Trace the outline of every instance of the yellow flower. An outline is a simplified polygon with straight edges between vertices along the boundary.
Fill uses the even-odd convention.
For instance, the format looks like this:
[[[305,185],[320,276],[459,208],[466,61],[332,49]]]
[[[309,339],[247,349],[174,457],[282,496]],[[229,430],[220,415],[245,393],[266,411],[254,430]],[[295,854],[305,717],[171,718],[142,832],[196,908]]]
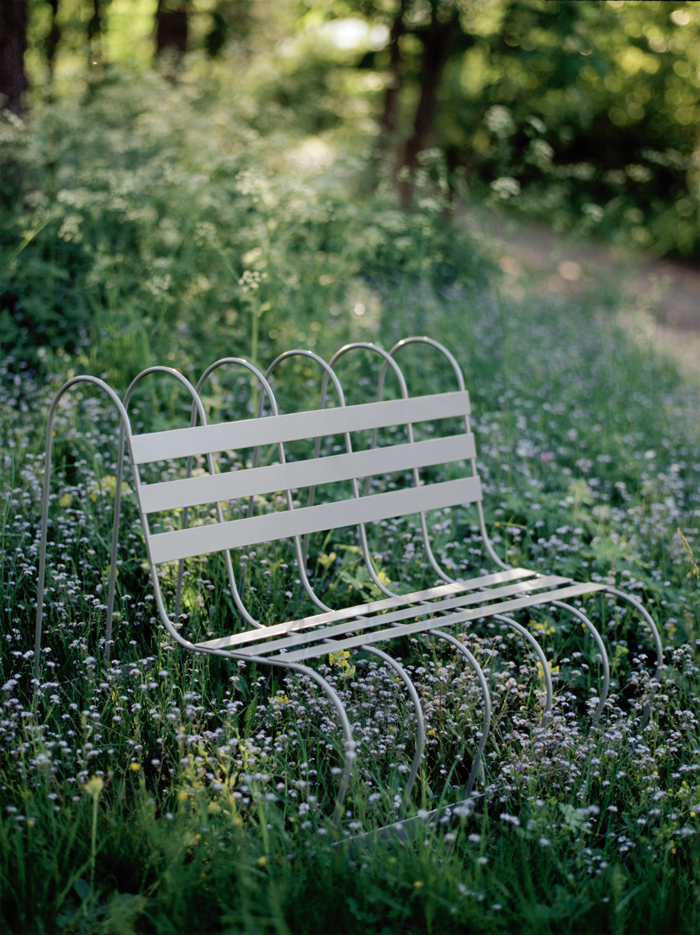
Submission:
[[[139,763],[137,762],[133,762],[129,765],[129,769],[133,772],[137,772],[139,771],[141,767]]]
[[[318,561],[322,566],[327,567],[331,565],[335,560],[337,556],[336,552],[332,552],[328,554],[321,552],[318,557]]]
[[[188,794],[187,792],[183,790],[179,790],[177,794],[177,797],[178,801],[183,802],[187,800],[188,798]]]
[[[84,791],[93,798],[94,802],[98,799],[104,787],[104,782],[102,778],[93,775],[89,781],[84,785]]]
[[[556,633],[556,626],[550,625],[550,621],[548,619],[541,623],[532,621],[533,627],[536,630],[541,631],[545,635],[550,635]]]
[[[262,856],[258,858],[258,866],[263,867],[265,867],[267,862],[267,858],[264,856]]]
[[[423,887],[423,882],[419,880],[418,880],[414,882],[414,888],[419,889]]]

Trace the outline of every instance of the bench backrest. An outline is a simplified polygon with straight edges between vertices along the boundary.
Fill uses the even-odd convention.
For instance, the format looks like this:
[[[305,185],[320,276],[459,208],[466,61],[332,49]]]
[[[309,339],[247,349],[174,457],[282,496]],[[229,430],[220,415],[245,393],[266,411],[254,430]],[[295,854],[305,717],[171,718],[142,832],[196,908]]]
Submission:
[[[326,484],[453,462],[463,462],[475,458],[473,434],[463,431],[435,438],[269,465],[137,486],[139,504],[144,517],[159,512]],[[467,417],[470,411],[467,391],[445,393],[286,414],[130,436],[131,457],[138,477],[138,466],[154,462],[264,446],[456,417]],[[147,521],[144,525],[150,560],[154,564],[290,537],[479,501],[482,493],[477,475],[452,479],[302,507],[161,533],[150,533]]]

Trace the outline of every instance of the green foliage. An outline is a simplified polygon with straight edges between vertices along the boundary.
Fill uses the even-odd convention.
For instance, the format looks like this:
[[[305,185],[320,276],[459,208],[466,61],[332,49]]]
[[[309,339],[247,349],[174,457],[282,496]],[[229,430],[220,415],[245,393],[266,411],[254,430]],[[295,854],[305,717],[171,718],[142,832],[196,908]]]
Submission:
[[[536,612],[528,623],[550,655],[556,695],[555,717],[547,731],[538,730],[541,676],[522,647],[496,625],[473,626],[468,643],[489,671],[495,711],[483,780],[485,809],[404,846],[348,841],[333,849],[335,830],[326,823],[337,781],[338,728],[317,690],[300,680],[177,653],[164,638],[154,614],[133,496],[124,496],[113,662],[103,668],[105,595],[115,484],[115,415],[107,404],[79,392],[67,399],[57,422],[44,663],[38,692],[31,685],[37,534],[41,497],[43,422],[50,393],[64,378],[3,371],[0,553],[3,719],[0,725],[0,917],[6,930],[117,931],[549,931],[695,932],[700,790],[697,779],[698,617],[696,562],[698,539],[697,389],[683,385],[668,364],[634,342],[599,310],[604,294],[593,294],[580,305],[528,298],[518,304],[490,292],[451,290],[445,297],[408,277],[382,295],[379,340],[424,331],[450,344],[468,373],[482,478],[497,550],[514,563],[599,579],[645,597],[663,630],[666,665],[649,727],[639,735],[640,702],[649,687],[648,645],[634,618],[594,599],[585,606],[610,647],[613,698],[598,729],[587,715],[600,684],[594,646],[579,626]],[[347,705],[362,746],[342,828],[348,835],[393,820],[413,739],[405,697],[389,673],[360,655],[318,662]],[[473,678],[449,650],[409,643],[402,648],[424,702],[429,747],[412,806],[414,812],[458,799],[482,716]],[[255,612],[296,615],[293,562],[267,545],[235,564]],[[230,625],[222,573],[210,562],[188,566],[183,607],[189,633]],[[476,528],[467,515],[430,517],[438,560],[462,573],[487,564]],[[418,528],[410,522],[395,530],[378,529],[372,543],[392,584],[421,576]],[[340,601],[367,585],[353,564],[354,552],[323,544],[322,581],[337,580]],[[400,360],[414,394],[452,384],[437,356],[410,354]],[[207,391],[207,405],[234,413],[249,406],[250,385],[222,378]],[[316,399],[318,374],[291,366],[282,376],[293,405]],[[376,372],[368,365],[349,390],[357,401],[371,394]],[[134,419],[156,419],[155,392],[134,400]],[[185,399],[166,397],[161,416],[187,421]]]
[[[380,148],[399,146],[391,156],[391,173],[402,164],[404,141],[412,134],[418,98],[427,90],[423,55],[428,47],[432,23],[447,20],[456,7],[462,28],[449,44],[432,50],[446,59],[436,95],[428,144],[444,151],[451,172],[450,181],[460,197],[489,198],[554,225],[556,229],[597,234],[624,245],[693,258],[698,250],[698,191],[700,169],[697,128],[700,123],[700,11],[695,3],[576,0],[495,0],[489,3],[386,3],[341,1],[305,4],[304,32],[293,37],[285,54],[299,53],[294,72],[297,81],[326,65],[319,107],[341,113],[341,88],[370,105]],[[357,16],[385,32],[378,48],[365,36],[354,45],[355,84],[340,80],[348,71],[348,50],[340,63],[338,49],[329,51],[322,39],[322,28],[359,33]],[[399,93],[397,139],[385,140],[386,95]],[[388,37],[398,31],[398,66]],[[318,41],[313,48],[307,35],[313,27]],[[334,75],[336,96],[330,95]]]
[[[13,192],[2,237],[1,328],[2,349],[36,361],[37,347],[81,349],[83,366],[96,367],[94,348],[101,348],[99,366],[121,376],[133,375],[155,358],[190,362],[240,350],[254,358],[279,342],[284,348],[302,341],[313,347],[324,320],[324,339],[337,346],[361,318],[352,311],[366,305],[365,328],[371,333],[379,326],[371,287],[398,279],[431,281],[435,287],[484,278],[468,236],[451,231],[443,222],[446,204],[429,186],[421,210],[409,215],[397,210],[390,189],[350,202],[346,195],[348,181],[362,176],[367,164],[361,157],[341,158],[329,143],[300,140],[291,133],[264,136],[246,123],[246,99],[239,108],[223,102],[221,86],[193,79],[175,86],[155,74],[136,80],[115,73],[81,105],[67,100],[36,108],[26,124],[5,122],[2,129],[13,159],[21,169],[22,186]]]
[[[698,11],[695,4],[639,3],[536,3],[527,0],[506,5],[498,32],[478,37],[473,46],[451,68],[437,125],[454,162],[474,166],[482,183],[490,184],[493,196],[521,211],[548,220],[561,230],[605,231],[619,242],[692,256],[698,250],[698,125],[700,118]]]

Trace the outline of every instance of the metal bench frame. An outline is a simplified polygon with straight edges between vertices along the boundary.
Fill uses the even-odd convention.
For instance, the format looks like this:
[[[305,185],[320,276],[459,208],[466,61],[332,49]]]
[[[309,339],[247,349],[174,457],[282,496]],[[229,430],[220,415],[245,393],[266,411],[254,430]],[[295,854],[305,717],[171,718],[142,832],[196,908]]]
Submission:
[[[313,680],[327,695],[337,712],[344,738],[344,762],[333,815],[339,821],[356,749],[347,713],[334,687],[306,661],[344,650],[370,652],[395,671],[409,693],[416,719],[416,750],[405,787],[401,811],[403,819],[424,751],[426,732],[419,694],[402,664],[378,646],[400,636],[426,634],[450,643],[474,670],[483,693],[483,722],[466,791],[468,809],[489,733],[491,706],[488,683],[480,665],[460,639],[470,621],[489,617],[511,627],[527,642],[540,664],[545,683],[544,726],[552,710],[553,688],[547,660],[536,638],[510,615],[529,607],[554,607],[579,619],[596,643],[603,671],[600,696],[593,720],[598,721],[608,696],[610,673],[608,658],[601,635],[580,608],[566,602],[600,591],[631,604],[650,631],[656,652],[655,679],[659,679],[663,661],[661,640],[652,616],[636,598],[606,585],[507,566],[496,553],[486,531],[468,395],[457,359],[443,346],[428,337],[410,337],[389,350],[360,341],[341,348],[328,363],[308,349],[281,354],[264,374],[241,358],[224,358],[209,366],[195,387],[172,367],[150,367],[135,378],[122,400],[105,382],[93,376],[77,376],[65,383],[54,398],[48,417],[35,640],[35,674],[38,679],[40,665],[52,444],[55,417],[62,395],[79,383],[91,383],[105,392],[121,414],[106,629],[106,660],[111,646],[123,470],[126,451],[131,464],[157,607],[162,623],[174,641],[189,651],[296,671]],[[231,594],[244,627],[228,635],[194,643],[184,638],[166,609],[157,570],[162,563],[179,562],[174,617],[178,621],[185,558],[214,552],[223,553]],[[293,539],[300,582],[318,612],[302,618],[264,626],[250,614],[240,595],[229,550],[284,538]],[[318,598],[305,568],[310,533],[355,526],[365,566],[382,599],[335,611]],[[425,555],[441,584],[398,596],[377,574],[368,545],[366,523],[418,513]],[[440,565],[432,549],[426,511],[468,504],[476,507],[483,546],[498,570],[469,580],[453,580]],[[127,412],[134,390],[144,378],[161,373],[178,380],[191,394],[192,414],[188,428],[135,435]],[[208,378],[220,367],[244,368],[260,385],[258,417],[208,425],[201,395]],[[280,414],[270,379],[281,362],[297,355],[307,358],[323,370],[319,409]],[[396,358],[406,346],[417,344],[442,354],[455,378],[456,390],[412,398]],[[376,402],[348,406],[335,369],[340,358],[357,351],[379,354],[381,365]],[[144,485],[138,472],[141,464],[187,457],[186,478]],[[463,420],[464,431],[416,442],[412,425],[450,417]],[[461,479],[423,483],[419,471],[423,467],[452,462],[470,465]],[[215,452],[253,449],[252,468],[216,473]],[[414,485],[370,494],[370,477],[410,469]],[[182,529],[153,534],[149,526],[149,514],[181,508]],[[284,492],[286,509],[253,516],[253,496]],[[284,444],[298,439],[316,439],[312,458],[287,462]],[[350,480],[352,495],[346,499],[316,503],[317,488]],[[217,523],[188,527],[188,508],[215,502]],[[406,426],[406,442],[377,448],[378,429],[398,425]],[[244,499],[250,501],[246,517],[225,521],[221,502]],[[343,436],[344,454],[321,456],[321,438]],[[279,463],[258,467],[260,448],[272,444],[277,446]],[[399,382],[400,399],[382,400],[389,369]],[[372,430],[370,447],[353,451],[351,432]],[[205,456],[209,474],[192,477],[194,457]],[[306,506],[294,508],[292,489],[309,488]],[[328,408],[329,387],[333,386],[335,406]],[[647,700],[642,721],[650,714]],[[266,399],[271,413],[263,416]]]

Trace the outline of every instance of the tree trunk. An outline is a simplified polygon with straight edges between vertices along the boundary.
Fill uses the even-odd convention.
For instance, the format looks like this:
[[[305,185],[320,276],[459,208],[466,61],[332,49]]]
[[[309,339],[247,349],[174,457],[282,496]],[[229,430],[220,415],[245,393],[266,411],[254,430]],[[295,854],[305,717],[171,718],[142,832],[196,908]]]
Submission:
[[[53,84],[54,74],[54,66],[57,48],[61,38],[61,32],[57,17],[58,11],[59,0],[48,0],[51,10],[51,24],[50,29],[45,41],[45,51],[47,64],[49,75],[49,84]]]
[[[459,18],[456,14],[444,22],[439,19],[437,13],[437,3],[432,10],[430,23],[420,35],[423,43],[423,52],[421,64],[420,89],[419,99],[414,118],[412,134],[406,142],[399,165],[406,168],[408,177],[400,180],[399,187],[401,201],[405,208],[410,204],[418,153],[424,149],[433,126],[439,83],[446,63],[459,30]]]
[[[403,82],[403,67],[399,42],[406,31],[404,20],[408,0],[401,0],[400,7],[391,26],[389,42],[390,66],[391,79],[386,88],[382,114],[379,121],[385,138],[392,136],[396,129],[398,113],[398,98]]]
[[[88,54],[88,67],[96,66],[101,64],[101,41],[102,27],[101,0],[92,0],[93,14],[87,26]]]
[[[28,19],[27,0],[0,0],[0,106],[20,115],[25,109],[23,96],[29,88],[24,69],[24,56],[27,45],[27,23]]]
[[[181,3],[174,9],[170,8],[166,0],[158,0],[158,5],[156,13],[156,54],[159,58],[166,49],[174,49],[180,53],[185,53],[187,49],[188,31],[188,12],[185,4]]]

